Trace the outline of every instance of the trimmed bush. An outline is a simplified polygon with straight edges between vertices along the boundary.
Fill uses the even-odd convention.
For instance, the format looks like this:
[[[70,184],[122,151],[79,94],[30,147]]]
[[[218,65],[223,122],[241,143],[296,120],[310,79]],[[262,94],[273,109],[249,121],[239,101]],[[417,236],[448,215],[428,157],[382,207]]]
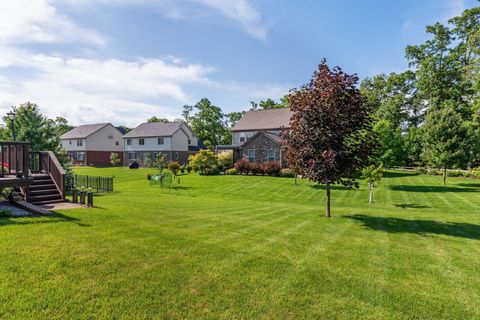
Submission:
[[[251,163],[249,164],[250,172],[254,175],[263,175],[264,172],[262,164],[258,163]]]
[[[234,168],[230,168],[232,169],[227,169],[225,172],[226,175],[236,175],[238,174],[238,170]]]
[[[274,161],[264,162],[263,167],[264,173],[270,176],[278,176],[280,173],[280,169],[281,171],[280,165],[276,162]]]
[[[243,159],[240,160],[239,160],[234,164],[234,168],[238,170],[237,171],[241,174],[244,174],[249,172],[250,168],[249,162]]]
[[[181,166],[180,165],[177,161],[172,161],[168,163],[167,168],[171,171],[172,171],[175,176],[176,176],[178,171],[179,171]]]
[[[288,168],[284,168],[286,169],[281,169],[280,172],[280,176],[283,177],[294,178],[295,176],[295,174],[293,170]]]
[[[203,175],[207,176],[218,175],[220,174],[220,170],[216,167],[212,167],[214,168],[207,168],[202,171],[199,172],[199,175]]]

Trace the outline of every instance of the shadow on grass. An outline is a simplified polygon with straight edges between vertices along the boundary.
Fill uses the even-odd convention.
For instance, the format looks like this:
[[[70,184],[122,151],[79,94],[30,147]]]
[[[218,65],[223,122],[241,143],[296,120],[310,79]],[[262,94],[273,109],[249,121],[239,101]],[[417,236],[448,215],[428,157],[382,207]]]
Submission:
[[[390,233],[410,233],[424,236],[430,234],[434,234],[479,240],[480,238],[480,226],[475,224],[450,222],[442,222],[430,220],[410,220],[398,218],[379,217],[356,214],[344,216],[345,217],[361,223],[365,228]]]
[[[480,183],[459,183],[458,185],[463,187],[474,188],[480,188]]]
[[[338,185],[332,185],[330,186],[331,190],[354,190],[357,188],[352,188],[350,189],[340,184],[336,184]],[[324,190],[326,189],[326,185],[322,184],[316,184],[311,186],[311,188],[315,189],[319,189]]]
[[[444,192],[477,192],[478,190],[479,189],[468,187],[463,187],[441,186],[432,186],[412,185],[393,185],[389,186],[389,188],[394,191],[418,192],[420,193],[425,192],[435,192],[439,193]]]
[[[15,225],[20,225],[41,224],[52,223],[69,222],[74,223],[82,227],[88,227],[91,225],[87,224],[81,223],[81,220],[71,217],[65,215],[57,212],[53,212],[47,216],[33,215],[29,216],[19,217],[0,216],[0,226]]]
[[[413,204],[409,203],[406,203],[402,204],[395,204],[396,207],[407,209],[422,209],[431,208],[430,206],[422,205]]]
[[[386,171],[384,172],[383,173],[383,177],[389,178],[393,178],[409,176],[417,176],[418,174],[419,173],[412,172],[390,171]]]

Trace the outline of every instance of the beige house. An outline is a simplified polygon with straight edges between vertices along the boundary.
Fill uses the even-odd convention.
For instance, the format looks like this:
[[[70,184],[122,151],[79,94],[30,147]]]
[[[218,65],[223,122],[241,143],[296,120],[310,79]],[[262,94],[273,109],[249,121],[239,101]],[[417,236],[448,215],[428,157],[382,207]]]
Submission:
[[[72,162],[77,165],[108,165],[110,162],[110,154],[113,152],[118,153],[121,159],[123,158],[123,137],[121,132],[110,123],[102,123],[98,124],[81,125],[64,134],[60,138],[61,146],[67,153]]]
[[[124,159],[126,164],[136,162],[143,166],[151,162],[155,161],[158,153],[162,153],[165,157],[166,161],[177,161],[182,164],[186,164],[188,160],[188,156],[198,151],[198,140],[189,126],[182,122],[171,122],[167,123],[156,122],[152,123],[143,123],[123,136],[124,152]]]

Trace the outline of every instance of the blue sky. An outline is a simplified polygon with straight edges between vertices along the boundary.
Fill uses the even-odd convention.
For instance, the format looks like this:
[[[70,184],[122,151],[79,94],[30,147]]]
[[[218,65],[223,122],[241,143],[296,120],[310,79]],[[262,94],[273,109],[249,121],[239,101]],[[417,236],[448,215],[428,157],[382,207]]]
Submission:
[[[291,89],[308,81],[320,60],[325,57],[330,65],[340,65],[348,73],[356,73],[362,78],[382,72],[403,71],[407,66],[403,51],[406,45],[420,43],[426,39],[425,26],[437,21],[445,22],[465,9],[478,5],[476,0],[385,0],[343,1],[309,0],[299,1],[275,0],[64,0],[0,0],[0,112],[7,112],[10,106],[29,100],[38,104],[43,112],[51,116],[64,116],[73,124],[104,122],[134,126],[153,115],[171,118],[179,117],[183,104],[193,104],[204,96],[227,112],[248,109],[250,101],[281,97]]]

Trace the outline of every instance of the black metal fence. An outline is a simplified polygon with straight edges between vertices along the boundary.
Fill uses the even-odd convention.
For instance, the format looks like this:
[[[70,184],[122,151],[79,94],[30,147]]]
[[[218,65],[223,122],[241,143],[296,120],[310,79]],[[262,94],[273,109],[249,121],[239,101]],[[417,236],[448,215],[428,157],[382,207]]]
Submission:
[[[85,188],[86,189],[90,189],[94,192],[113,192],[113,177],[107,177],[93,176],[73,174],[73,183],[68,183],[70,189],[76,188],[77,189]]]

